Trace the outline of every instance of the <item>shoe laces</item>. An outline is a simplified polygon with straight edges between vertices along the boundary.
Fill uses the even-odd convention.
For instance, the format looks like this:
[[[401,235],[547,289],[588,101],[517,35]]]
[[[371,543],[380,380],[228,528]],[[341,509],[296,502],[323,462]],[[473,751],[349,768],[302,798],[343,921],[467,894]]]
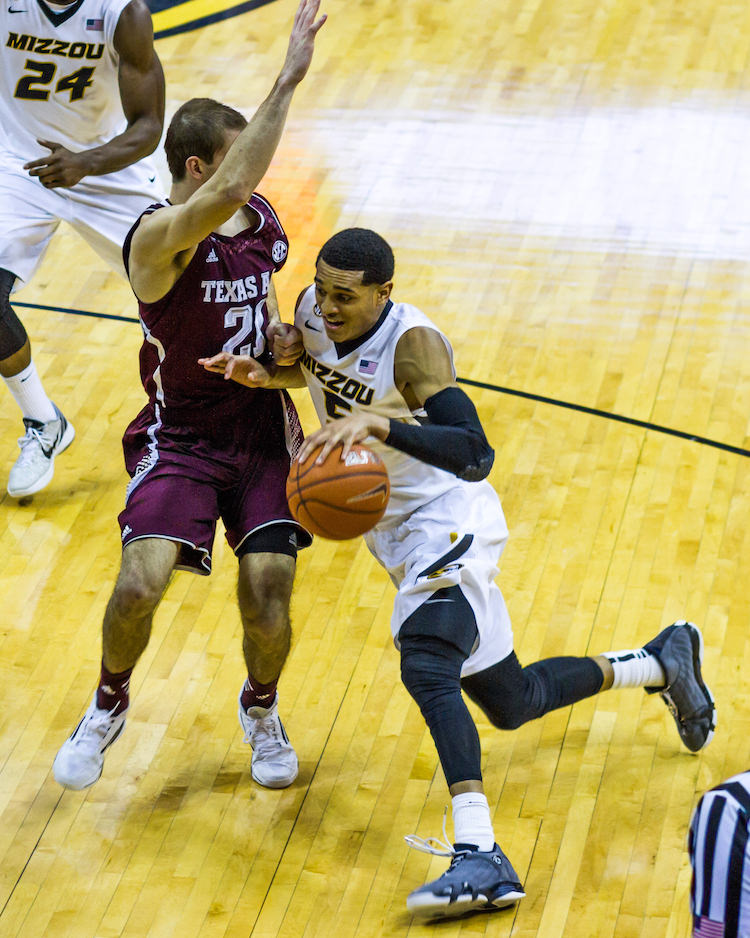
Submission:
[[[251,717],[253,723],[250,729],[245,733],[244,742],[250,744],[258,755],[274,752],[281,748],[286,748],[287,744],[282,729],[276,708],[274,707],[267,715],[260,717]]]
[[[115,707],[110,711],[103,711],[98,708],[89,711],[84,717],[72,740],[74,746],[85,748],[92,744],[98,747],[106,736],[115,718]]]
[[[39,447],[45,456],[45,445],[49,445],[50,441],[44,438],[44,425],[39,426],[28,426],[23,437],[18,438],[18,444],[21,450],[21,453],[18,459],[18,464],[23,464],[31,461],[34,457],[36,451],[34,447]]]
[[[405,835],[404,839],[409,847],[433,855],[451,857],[455,858],[462,855],[466,851],[456,851],[449,840],[446,827],[447,823],[447,813],[448,809],[446,805],[444,810],[442,827],[444,840],[434,837],[423,838],[416,835]]]

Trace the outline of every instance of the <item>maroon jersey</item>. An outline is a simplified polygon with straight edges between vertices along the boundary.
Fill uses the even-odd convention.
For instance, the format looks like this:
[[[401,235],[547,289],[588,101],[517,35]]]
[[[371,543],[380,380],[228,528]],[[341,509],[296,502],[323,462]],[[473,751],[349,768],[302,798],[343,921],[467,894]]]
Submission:
[[[139,316],[145,338],[140,352],[141,379],[151,407],[165,425],[199,427],[215,433],[249,419],[278,398],[278,392],[245,387],[204,369],[197,361],[223,351],[249,355],[263,362],[271,358],[264,335],[269,320],[266,304],[272,274],[281,269],[287,257],[288,239],[271,205],[256,192],[248,204],[257,214],[249,227],[233,237],[213,233],[200,242],[191,261],[167,295],[155,303],[139,303]],[[158,204],[150,206],[132,227],[122,248],[127,270],[133,233],[143,217],[166,206]]]

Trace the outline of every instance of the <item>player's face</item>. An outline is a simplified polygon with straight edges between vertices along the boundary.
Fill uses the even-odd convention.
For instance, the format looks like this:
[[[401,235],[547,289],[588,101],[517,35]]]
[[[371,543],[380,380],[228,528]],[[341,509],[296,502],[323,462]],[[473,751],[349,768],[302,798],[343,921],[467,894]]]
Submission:
[[[316,300],[327,336],[335,342],[343,342],[358,338],[376,323],[390,295],[393,283],[362,285],[363,271],[340,270],[330,266],[320,259],[316,269],[315,284]]]

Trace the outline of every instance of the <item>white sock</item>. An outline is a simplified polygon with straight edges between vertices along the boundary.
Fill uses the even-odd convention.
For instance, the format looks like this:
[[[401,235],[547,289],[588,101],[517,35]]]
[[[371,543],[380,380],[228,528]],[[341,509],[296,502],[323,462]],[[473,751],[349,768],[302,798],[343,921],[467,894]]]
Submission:
[[[24,417],[43,422],[57,419],[57,414],[52,403],[45,392],[33,361],[23,371],[11,377],[5,377],[4,380],[16,402],[21,409]]]
[[[642,647],[641,649],[607,652],[603,656],[611,662],[614,673],[612,688],[637,687],[665,687],[665,674],[657,658]]]
[[[467,792],[452,797],[452,809],[454,829],[454,842],[476,845],[479,850],[489,852],[494,848],[495,840],[488,803],[485,794],[477,792]]]

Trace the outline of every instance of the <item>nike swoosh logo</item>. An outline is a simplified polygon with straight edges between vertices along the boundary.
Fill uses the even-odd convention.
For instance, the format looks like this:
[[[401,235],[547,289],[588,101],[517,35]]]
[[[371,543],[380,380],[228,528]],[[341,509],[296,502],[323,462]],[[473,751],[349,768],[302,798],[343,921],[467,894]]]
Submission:
[[[306,320],[305,322],[305,326],[312,331],[317,332],[322,332],[322,329],[318,328],[311,324],[310,320]]]
[[[156,178],[156,175],[153,175],[149,177],[149,183],[151,183],[155,182]]]
[[[13,8],[8,8],[8,13],[13,14],[25,13],[28,11],[24,9],[23,10],[11,9]]]

